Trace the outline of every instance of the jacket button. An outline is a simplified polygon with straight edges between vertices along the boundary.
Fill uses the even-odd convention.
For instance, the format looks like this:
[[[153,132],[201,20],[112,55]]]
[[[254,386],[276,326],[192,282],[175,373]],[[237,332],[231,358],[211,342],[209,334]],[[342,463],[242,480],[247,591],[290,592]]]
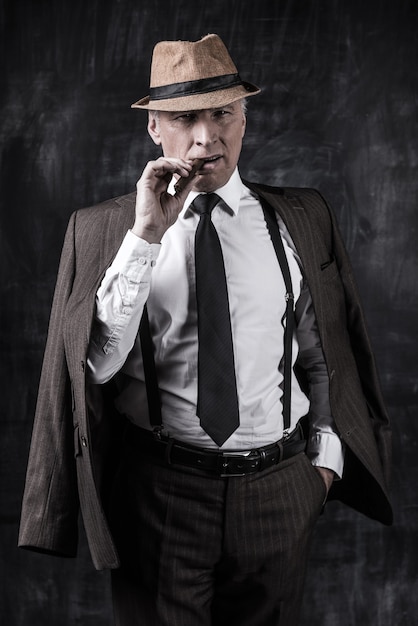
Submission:
[[[84,447],[87,447],[87,440],[85,436],[83,436],[85,435],[81,436],[81,442]]]

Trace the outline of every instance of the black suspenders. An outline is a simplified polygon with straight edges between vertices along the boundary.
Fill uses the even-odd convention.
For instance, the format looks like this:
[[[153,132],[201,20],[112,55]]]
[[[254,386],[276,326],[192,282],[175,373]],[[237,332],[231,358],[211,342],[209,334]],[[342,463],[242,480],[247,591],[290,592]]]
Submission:
[[[284,437],[288,437],[291,420],[291,393],[292,371],[292,342],[294,326],[294,297],[290,272],[276,216],[275,211],[263,198],[259,198],[263,210],[264,216],[285,283],[286,293],[286,309],[281,322],[284,327],[284,381],[282,402],[283,406],[283,425]],[[162,429],[161,403],[154,357],[154,350],[149,325],[148,311],[145,305],[139,329],[148,404],[150,421],[155,433],[160,433]]]
[[[292,373],[292,343],[294,327],[294,297],[289,266],[279,228],[275,211],[263,198],[259,198],[263,209],[265,219],[281,270],[284,280],[286,291],[286,307],[281,322],[284,327],[284,353],[283,355],[284,365],[283,406],[283,427],[284,437],[288,437],[291,420],[291,395]]]
[[[146,304],[145,304],[139,328],[139,332],[142,354],[144,374],[146,389],[148,405],[150,423],[155,433],[161,432],[162,428],[161,402],[155,363],[154,352],[154,348],[149,323],[149,318]]]

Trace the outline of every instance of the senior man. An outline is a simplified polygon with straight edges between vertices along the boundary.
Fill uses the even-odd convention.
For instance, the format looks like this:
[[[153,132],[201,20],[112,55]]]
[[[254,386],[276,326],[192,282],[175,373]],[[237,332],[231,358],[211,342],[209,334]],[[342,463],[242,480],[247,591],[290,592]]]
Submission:
[[[241,78],[221,38],[211,33],[197,42],[175,41],[157,43],[153,53],[149,94],[131,106],[148,111],[148,132],[163,156],[146,164],[134,193],[73,214],[66,235],[53,306],[39,394],[22,515],[20,546],[73,557],[76,551],[79,501],[95,567],[111,569],[115,617],[117,625],[214,626],[290,626],[297,624],[312,530],[328,496],[338,498],[374,519],[389,525],[393,516],[386,491],[390,451],[390,431],[352,271],[333,214],[319,193],[313,189],[275,188],[242,180],[237,167],[246,126],[246,100],[261,91]]]

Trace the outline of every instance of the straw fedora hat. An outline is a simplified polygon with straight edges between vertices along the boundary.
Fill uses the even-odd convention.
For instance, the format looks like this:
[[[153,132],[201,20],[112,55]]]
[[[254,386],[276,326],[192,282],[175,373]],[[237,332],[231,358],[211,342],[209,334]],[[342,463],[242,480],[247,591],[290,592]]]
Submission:
[[[237,100],[260,93],[260,89],[252,84],[242,81],[224,43],[217,34],[208,34],[197,42],[181,41],[164,41],[157,43],[154,48],[151,66],[150,94],[130,106],[135,108],[164,111],[176,111],[197,110],[225,106]]]

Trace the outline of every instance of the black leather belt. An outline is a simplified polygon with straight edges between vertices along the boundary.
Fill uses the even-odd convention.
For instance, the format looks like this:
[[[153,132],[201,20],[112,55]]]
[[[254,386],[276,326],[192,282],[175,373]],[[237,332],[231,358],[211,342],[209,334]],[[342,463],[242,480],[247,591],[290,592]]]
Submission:
[[[219,477],[226,477],[241,476],[262,471],[279,463],[305,450],[306,444],[303,434],[302,428],[298,425],[288,437],[268,446],[244,451],[217,451],[205,448],[201,448],[187,444],[163,435],[156,436],[152,432],[133,426],[128,429],[127,440],[143,453],[164,461],[169,465],[174,466],[195,468]]]

